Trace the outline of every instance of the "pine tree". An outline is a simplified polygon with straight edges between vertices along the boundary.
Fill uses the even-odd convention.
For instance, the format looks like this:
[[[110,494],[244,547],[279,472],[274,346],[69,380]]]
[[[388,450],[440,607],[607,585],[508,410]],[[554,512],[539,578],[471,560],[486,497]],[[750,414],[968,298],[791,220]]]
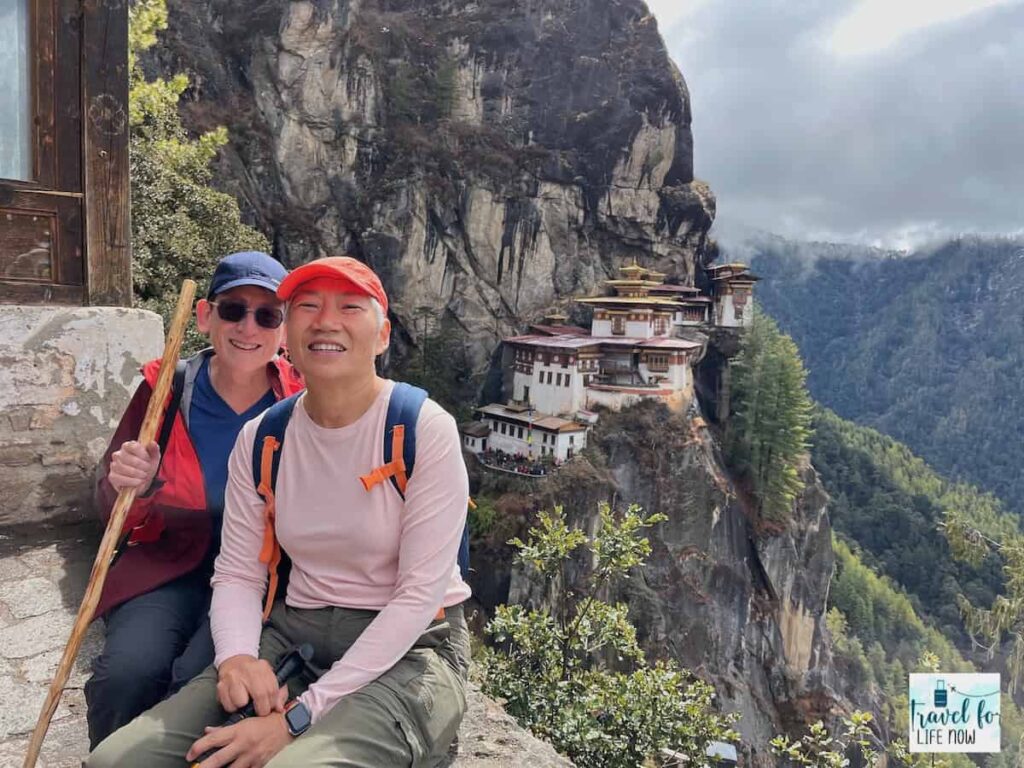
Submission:
[[[212,176],[210,165],[220,147],[227,142],[227,130],[221,126],[194,139],[189,137],[178,114],[178,101],[189,84],[186,75],[179,73],[168,79],[146,80],[138,56],[157,43],[157,33],[167,27],[166,0],[139,0],[131,5],[129,41],[129,97],[133,272],[134,291],[137,304],[170,317],[183,278],[197,279],[201,295],[205,292],[203,282],[209,278],[218,259],[230,252],[249,249],[268,250],[266,237],[241,222],[238,204],[233,197],[209,187]],[[197,334],[186,340],[191,349],[202,343]]]
[[[967,630],[975,647],[984,651],[989,660],[994,659],[1004,640],[1009,638],[1010,646],[1006,662],[1010,675],[1008,689],[1011,694],[1016,692],[1024,675],[1024,536],[1017,533],[1008,533],[994,539],[974,525],[966,513],[958,510],[949,510],[942,525],[954,557],[975,564],[980,563],[989,553],[996,553],[1002,560],[1005,585],[1003,594],[997,595],[988,607],[976,605],[965,594],[958,595],[957,602]]]
[[[737,471],[749,478],[758,499],[760,514],[778,520],[785,517],[803,486],[799,473],[799,462],[807,453],[811,431],[812,404],[805,388],[806,374],[795,343],[779,331],[773,320],[756,310],[753,322],[744,335],[739,354],[732,364],[734,413],[731,418],[727,439],[730,462]]]

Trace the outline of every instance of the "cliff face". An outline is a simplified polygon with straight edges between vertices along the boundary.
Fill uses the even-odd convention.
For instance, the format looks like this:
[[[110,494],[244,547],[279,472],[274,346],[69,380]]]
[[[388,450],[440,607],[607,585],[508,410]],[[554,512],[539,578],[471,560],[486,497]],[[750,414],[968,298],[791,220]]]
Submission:
[[[352,252],[381,272],[392,299],[398,348],[415,341],[421,307],[456,322],[477,373],[486,369],[499,338],[576,294],[592,292],[633,257],[693,285],[710,255],[706,236],[714,214],[714,199],[706,184],[693,179],[689,98],[682,77],[669,60],[653,18],[640,0],[266,0],[239,7],[222,0],[201,4],[170,0],[171,27],[150,68],[193,73],[185,122],[199,130],[225,123],[233,140],[220,165],[220,185],[234,192],[286,262],[294,264],[322,255]],[[787,524],[773,531],[755,530],[719,464],[713,438],[695,417],[670,417],[652,405],[603,418],[596,438],[609,470],[593,474],[579,461],[519,498],[527,508],[564,502],[584,525],[591,525],[598,497],[632,501],[671,517],[653,533],[654,552],[641,579],[630,582],[626,595],[651,655],[672,656],[716,683],[723,708],[741,712],[744,741],[762,750],[772,734],[808,716],[823,714],[831,704],[830,662],[823,618],[832,558],[824,497],[807,467],[808,489]],[[476,560],[487,564],[474,587],[486,603],[503,600],[508,572],[480,550]],[[509,597],[529,599],[529,587],[516,577]]]
[[[363,258],[384,276],[398,322],[397,343],[414,339],[413,311],[425,306],[458,321],[475,365],[483,368],[499,335],[573,294],[590,292],[633,256],[691,282],[703,256],[715,201],[707,185],[693,179],[689,97],[683,79],[669,58],[652,17],[641,0],[268,0],[240,6],[220,0],[200,4],[170,0],[170,28],[149,67],[193,75],[185,121],[194,130],[226,124],[233,140],[220,165],[219,184],[236,193],[287,264],[347,251]]]
[[[644,647],[652,657],[673,657],[716,685],[720,709],[742,714],[737,726],[754,765],[775,765],[766,748],[774,735],[832,715],[843,706],[824,619],[833,563],[826,497],[811,466],[801,469],[807,486],[786,522],[765,526],[750,516],[741,494],[723,470],[714,436],[697,414],[674,415],[651,402],[618,414],[604,414],[593,438],[605,466],[600,473],[553,478],[537,490],[540,504],[563,503],[583,527],[593,529],[598,498],[614,498],[621,504],[636,502],[649,511],[665,513],[669,519],[650,530],[653,552],[641,572],[623,584],[616,598],[626,600]],[[535,586],[521,572],[512,573],[510,602],[532,602]]]

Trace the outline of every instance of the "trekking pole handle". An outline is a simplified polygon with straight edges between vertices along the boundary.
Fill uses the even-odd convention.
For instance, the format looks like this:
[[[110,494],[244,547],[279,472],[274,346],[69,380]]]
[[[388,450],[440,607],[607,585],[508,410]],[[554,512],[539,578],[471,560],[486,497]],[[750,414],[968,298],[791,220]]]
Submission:
[[[288,651],[280,658],[274,671],[276,680],[279,687],[286,684],[293,677],[301,671],[307,663],[312,659],[314,651],[312,645],[307,642]],[[221,727],[234,725],[256,714],[254,704],[251,700],[246,706],[229,716]],[[199,756],[192,764],[192,768],[194,768],[214,754],[218,749],[211,749]]]
[[[311,644],[305,643],[289,651],[280,659],[274,673],[279,687],[286,684],[291,678],[300,672],[313,655],[313,648]],[[233,725],[256,714],[254,705],[251,700],[245,707],[234,713],[225,721],[224,726]]]

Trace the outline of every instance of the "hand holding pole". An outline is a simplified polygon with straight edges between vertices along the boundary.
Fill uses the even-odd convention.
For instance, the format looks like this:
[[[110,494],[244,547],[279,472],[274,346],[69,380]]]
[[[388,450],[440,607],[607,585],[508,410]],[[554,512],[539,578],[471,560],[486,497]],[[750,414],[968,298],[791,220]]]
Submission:
[[[72,631],[31,738],[22,768],[34,768],[45,736],[76,657],[99,601],[110,564],[129,510],[135,499],[137,488],[123,488],[119,492],[98,551]],[[183,284],[168,333],[156,383],[141,426],[138,441],[145,445],[153,442],[164,410],[185,330],[189,322],[196,285],[194,281],[186,279]]]

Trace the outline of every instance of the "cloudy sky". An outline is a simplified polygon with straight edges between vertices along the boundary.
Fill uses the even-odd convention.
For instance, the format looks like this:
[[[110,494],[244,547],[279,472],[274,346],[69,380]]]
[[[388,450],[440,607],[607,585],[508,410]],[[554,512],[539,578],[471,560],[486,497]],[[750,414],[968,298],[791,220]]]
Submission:
[[[725,239],[749,226],[800,239],[824,239],[903,247],[957,232],[1014,233],[1024,232],[1024,0],[648,0],[671,52],[690,88],[694,118],[696,175],[709,181],[718,198],[718,233]]]

